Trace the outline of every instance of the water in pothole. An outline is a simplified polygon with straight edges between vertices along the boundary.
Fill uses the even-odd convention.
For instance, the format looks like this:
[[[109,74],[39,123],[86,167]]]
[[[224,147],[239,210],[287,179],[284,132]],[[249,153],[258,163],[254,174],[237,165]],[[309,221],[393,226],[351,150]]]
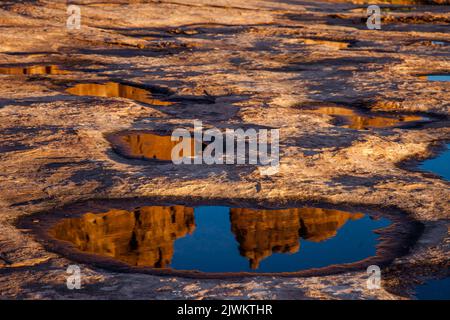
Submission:
[[[45,66],[37,65],[32,66],[22,67],[0,67],[0,74],[11,75],[61,75],[68,74],[68,71],[62,70],[56,65],[49,65]]]
[[[434,40],[436,41],[431,41],[432,44],[437,45],[444,46],[448,46],[450,43],[445,41]]]
[[[161,135],[156,133],[146,132],[125,132],[112,135],[109,138],[113,145],[115,150],[121,155],[130,158],[150,160],[173,161],[186,157],[192,157],[195,153],[195,140],[193,139],[183,140],[183,143],[190,143],[190,150],[187,148],[180,149],[180,153],[175,151],[172,160],[172,149],[180,142],[171,140],[171,135]]]
[[[350,43],[341,41],[319,40],[321,39],[304,39],[303,42],[304,44],[309,45],[318,45],[330,47],[337,49],[345,49],[349,47]]]
[[[426,118],[416,115],[369,115],[361,113],[352,108],[329,106],[323,106],[311,110],[312,112],[320,114],[330,115],[336,117],[342,125],[344,127],[359,130],[374,128],[383,128],[399,126],[400,125],[422,121],[426,121]]]
[[[437,157],[429,159],[423,162],[419,167],[423,170],[430,171],[440,176],[449,181],[450,181],[450,144],[447,144],[445,152],[440,153]]]
[[[148,104],[162,106],[166,106],[174,104],[171,102],[153,98],[151,92],[147,90],[141,88],[123,84],[114,82],[108,82],[104,83],[80,83],[72,86],[65,91],[73,95],[82,96],[112,97],[126,98]]]
[[[415,295],[417,299],[422,300],[450,300],[450,277],[448,278],[432,280],[428,281],[423,284],[416,287],[415,291]]]
[[[195,208],[182,206],[144,206],[131,211],[112,209],[105,213],[86,213],[80,217],[63,219],[56,223],[49,232],[54,238],[72,243],[76,249],[89,253],[112,258],[133,266],[161,268],[170,268],[180,270],[197,270],[207,272],[280,272],[296,271],[336,264],[353,262],[375,255],[379,236],[373,231],[387,226],[391,223],[383,218],[375,220],[364,214],[317,208],[298,208],[269,210],[234,208],[222,206],[200,206]]]
[[[427,76],[427,80],[431,81],[435,81],[444,82],[450,81],[450,74],[436,74],[434,75],[429,75]]]

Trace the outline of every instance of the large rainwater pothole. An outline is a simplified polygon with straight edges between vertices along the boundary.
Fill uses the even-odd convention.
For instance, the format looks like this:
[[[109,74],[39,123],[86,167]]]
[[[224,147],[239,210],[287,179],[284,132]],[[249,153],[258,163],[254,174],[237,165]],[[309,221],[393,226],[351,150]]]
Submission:
[[[0,74],[11,75],[64,75],[70,73],[66,70],[62,70],[56,65],[35,65],[33,66],[29,66],[25,67],[21,66],[15,67],[0,67]]]
[[[136,267],[165,268],[180,270],[196,270],[206,272],[261,272],[265,273],[280,272],[292,272],[358,261],[375,255],[380,236],[373,231],[389,226],[390,222],[386,218],[372,219],[367,215],[330,209],[312,208],[298,208],[271,210],[232,208],[225,206],[207,206],[189,207],[179,206],[145,206],[130,210],[112,209],[103,213],[87,213],[75,218],[64,218],[49,228],[50,237],[71,244],[75,250],[108,258]]]
[[[149,90],[133,86],[115,82],[108,82],[104,83],[79,83],[65,90],[72,95],[83,96],[112,97],[125,98],[152,105],[163,106],[168,106],[173,104],[173,102],[165,101],[154,98]]]
[[[401,126],[411,124],[411,125],[420,122],[427,121],[427,119],[421,116],[415,115],[386,115],[366,114],[359,112],[352,108],[336,106],[322,106],[310,110],[311,112],[335,117],[338,123],[337,124],[347,128],[362,130],[374,128],[385,128]]]

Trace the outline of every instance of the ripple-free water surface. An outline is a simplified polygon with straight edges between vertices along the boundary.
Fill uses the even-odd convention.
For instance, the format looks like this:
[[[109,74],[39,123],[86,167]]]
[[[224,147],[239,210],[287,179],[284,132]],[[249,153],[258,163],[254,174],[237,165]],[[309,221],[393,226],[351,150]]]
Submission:
[[[172,149],[180,142],[171,140],[171,135],[166,135],[149,132],[123,132],[112,135],[110,138],[114,148],[118,153],[128,158],[132,158],[149,160],[156,159],[154,160],[168,161],[177,160],[186,157],[192,157],[195,153],[195,140],[192,138],[183,142],[187,143],[189,147],[181,149],[178,153],[175,151],[172,158]]]
[[[416,291],[415,295],[417,299],[422,300],[450,300],[450,276],[449,278],[430,280],[423,284],[416,287]]]
[[[35,65],[33,66],[28,66],[22,67],[24,66],[10,67],[0,67],[0,74],[13,75],[62,75],[70,73],[66,70],[62,70],[56,65]]]
[[[389,225],[389,221],[385,219],[374,220],[364,214],[317,208],[296,208],[272,210],[233,208],[222,206],[200,206],[195,208],[182,206],[146,206],[131,211],[112,209],[108,212],[97,214],[87,213],[80,217],[60,220],[50,231],[51,235],[57,239],[71,242],[79,250],[116,259],[130,265],[160,268],[171,268],[181,270],[198,270],[206,272],[237,272],[241,271],[262,272],[279,272],[296,271],[335,264],[353,262],[375,255],[378,236],[373,230]]]
[[[142,88],[115,82],[108,82],[104,83],[80,83],[72,86],[65,91],[73,95],[82,96],[114,97],[118,97],[133,100],[152,105],[165,106],[171,105],[173,103],[166,101],[160,100],[153,97],[151,92]]]
[[[437,279],[428,281],[423,284],[416,287],[416,297],[421,300],[446,300],[450,299],[450,278],[443,279]],[[444,178],[445,180],[450,181],[450,144],[447,144],[446,150],[438,155],[437,157],[429,159],[423,162],[420,166],[421,169],[432,172]]]
[[[422,163],[419,167],[423,170],[430,171],[442,177],[448,181],[450,181],[450,144],[447,143],[446,150],[442,152],[435,157],[427,160]]]
[[[450,74],[444,74],[440,75],[436,74],[437,75],[429,75],[427,76],[427,80],[432,81],[436,81],[445,82],[450,81]]]
[[[311,110],[311,112],[333,116],[343,121],[343,127],[359,130],[374,128],[385,128],[398,126],[407,123],[411,123],[419,121],[425,121],[426,119],[417,115],[399,115],[395,114],[391,115],[380,115],[375,113],[371,114],[366,114],[359,112],[352,108],[328,106],[320,107]]]

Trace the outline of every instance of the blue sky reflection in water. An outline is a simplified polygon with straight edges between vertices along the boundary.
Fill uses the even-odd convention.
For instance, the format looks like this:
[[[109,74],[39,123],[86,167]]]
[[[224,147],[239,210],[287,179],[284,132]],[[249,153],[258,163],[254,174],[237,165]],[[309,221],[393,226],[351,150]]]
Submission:
[[[435,157],[427,160],[422,163],[419,167],[423,170],[432,172],[444,178],[445,180],[450,181],[450,144],[447,144],[446,149]]]
[[[437,279],[428,281],[423,284],[416,287],[416,293],[415,295],[417,299],[422,300],[450,300],[450,278],[445,278],[443,279]]]
[[[350,219],[343,221],[346,217],[332,217],[334,210],[330,210],[330,219],[320,217],[316,220],[325,219],[324,223],[327,227],[322,229],[323,236],[317,234],[308,240],[301,238],[302,231],[291,227],[299,217],[294,214],[276,219],[278,211],[260,218],[256,210],[233,219],[233,214],[228,207],[209,206],[195,208],[196,231],[190,235],[179,239],[175,243],[174,255],[171,266],[176,269],[197,270],[208,272],[237,272],[241,271],[256,272],[287,272],[357,261],[375,254],[378,236],[372,230],[388,226],[390,222],[385,219],[373,220],[367,215],[355,217],[355,221]],[[306,221],[303,226],[320,229],[319,222],[309,227]],[[242,217],[247,214],[253,214],[253,217]],[[230,222],[234,221],[234,228]],[[344,224],[339,228],[340,223]],[[286,229],[281,228],[286,225]]]
[[[427,80],[432,81],[450,81],[450,74],[448,75],[429,75],[427,76]]]

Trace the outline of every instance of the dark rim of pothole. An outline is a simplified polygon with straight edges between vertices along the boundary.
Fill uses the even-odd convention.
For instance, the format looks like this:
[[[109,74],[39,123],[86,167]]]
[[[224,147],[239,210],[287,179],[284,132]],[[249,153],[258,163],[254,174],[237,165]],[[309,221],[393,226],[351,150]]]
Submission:
[[[53,210],[36,213],[19,219],[18,227],[22,229],[29,229],[34,235],[37,241],[41,242],[47,250],[54,252],[72,261],[115,272],[132,273],[138,273],[208,279],[255,277],[267,276],[296,277],[303,277],[327,275],[364,270],[370,265],[387,266],[396,258],[407,254],[423,232],[424,225],[399,209],[391,207],[386,207],[381,210],[377,207],[359,204],[332,204],[326,203],[321,200],[304,202],[283,200],[283,202],[278,204],[273,201],[238,199],[206,199],[198,197],[150,197],[148,198],[111,199],[95,199],[69,204]],[[343,210],[350,212],[362,212],[371,217],[382,217],[391,220],[390,226],[375,230],[379,236],[379,240],[376,246],[376,254],[359,261],[291,272],[206,272],[194,270],[182,270],[167,268],[138,267],[129,265],[112,258],[79,251],[72,243],[58,240],[52,237],[49,232],[54,225],[62,219],[79,217],[88,212],[95,213],[100,213],[113,209],[130,210],[141,206],[174,205],[187,205],[193,207],[203,205],[222,205],[260,209],[278,209],[292,207],[310,207]]]

